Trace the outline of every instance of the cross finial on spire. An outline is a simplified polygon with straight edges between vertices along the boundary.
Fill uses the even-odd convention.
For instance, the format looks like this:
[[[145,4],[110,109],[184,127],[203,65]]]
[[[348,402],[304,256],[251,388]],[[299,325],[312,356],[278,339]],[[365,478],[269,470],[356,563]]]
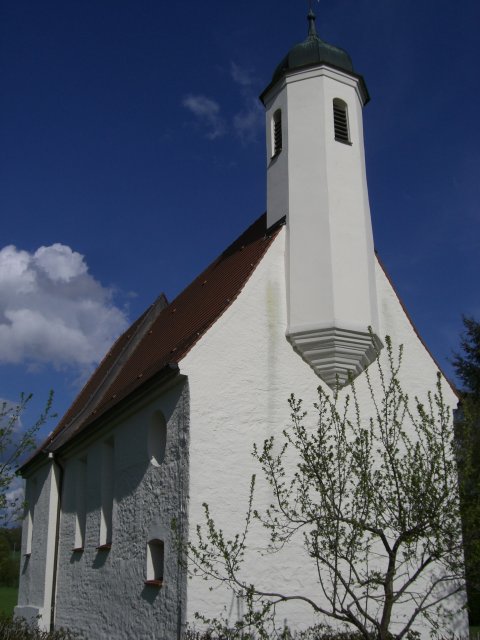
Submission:
[[[312,4],[313,0],[309,0],[309,10],[307,18],[309,23],[308,31],[308,35],[311,36],[317,36],[315,23],[316,17],[312,7]]]

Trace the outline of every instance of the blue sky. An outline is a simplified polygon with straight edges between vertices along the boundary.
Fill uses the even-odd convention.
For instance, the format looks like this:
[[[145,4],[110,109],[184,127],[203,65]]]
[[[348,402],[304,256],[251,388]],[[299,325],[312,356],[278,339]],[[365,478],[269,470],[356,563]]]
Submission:
[[[269,82],[273,70],[291,46],[305,37],[307,2],[288,0],[170,3],[147,0],[4,0],[0,9],[0,69],[2,88],[0,117],[0,397],[14,400],[22,390],[35,392],[34,413],[51,387],[56,391],[56,411],[62,413],[113,338],[163,291],[170,300],[265,208],[265,153],[263,111],[257,97]],[[458,343],[462,313],[480,317],[478,287],[480,267],[480,129],[477,125],[480,84],[478,71],[480,6],[477,0],[455,3],[429,0],[324,0],[314,3],[320,37],[349,51],[357,72],[363,74],[372,98],[364,112],[368,181],[376,247],[422,337],[448,374],[452,374],[448,359]]]

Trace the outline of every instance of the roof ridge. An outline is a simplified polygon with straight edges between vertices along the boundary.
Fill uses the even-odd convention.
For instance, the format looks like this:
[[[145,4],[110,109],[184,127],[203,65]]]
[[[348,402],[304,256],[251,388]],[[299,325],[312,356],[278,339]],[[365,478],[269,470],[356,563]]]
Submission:
[[[92,412],[104,398],[109,386],[120,372],[120,368],[126,361],[137,346],[142,338],[162,311],[168,306],[168,300],[164,293],[161,293],[153,303],[137,319],[133,324],[138,323],[132,332],[132,325],[116,340],[113,346],[126,335],[128,339],[123,346],[118,354],[113,360],[99,384],[78,412],[67,422],[63,424],[63,418],[59,423],[48,443],[52,442],[58,434],[66,429],[75,429],[75,423],[79,421],[87,412]],[[96,369],[101,369],[103,363],[106,363],[114,350],[112,347],[107,352]]]
[[[143,336],[159,315],[169,304],[165,294],[161,293],[153,303],[118,337],[97,366],[94,373],[102,369],[102,365],[106,364],[123,338],[127,338],[125,344],[120,347],[120,351],[113,359],[99,383],[79,410],[68,421],[64,421],[68,414],[68,410],[55,429],[46,440],[43,447],[52,445],[56,437],[67,430],[74,429],[76,424],[87,412],[92,413],[95,408],[104,399],[106,392],[125,362],[137,346]],[[92,377],[90,376],[70,407],[75,405],[77,400],[87,389]]]

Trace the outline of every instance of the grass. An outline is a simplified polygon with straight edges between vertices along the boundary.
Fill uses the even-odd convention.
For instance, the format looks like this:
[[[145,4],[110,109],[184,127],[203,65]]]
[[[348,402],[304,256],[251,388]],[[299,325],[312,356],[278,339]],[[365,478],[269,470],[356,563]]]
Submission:
[[[0,586],[0,613],[4,613],[5,615],[9,616],[13,614],[13,610],[17,603],[18,589],[14,587],[6,587]]]

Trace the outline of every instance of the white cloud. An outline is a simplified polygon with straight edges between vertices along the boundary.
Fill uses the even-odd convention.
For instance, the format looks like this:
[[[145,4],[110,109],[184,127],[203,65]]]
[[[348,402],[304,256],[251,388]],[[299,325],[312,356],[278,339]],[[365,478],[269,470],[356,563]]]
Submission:
[[[255,141],[260,131],[263,131],[264,121],[264,111],[261,105],[254,97],[249,100],[245,100],[246,104],[245,109],[239,112],[235,115],[233,120],[234,130],[244,144]]]
[[[212,140],[232,131],[238,136],[243,144],[251,143],[257,140],[259,134],[263,131],[264,121],[264,110],[258,99],[255,86],[257,82],[251,70],[246,69],[231,61],[230,66],[230,77],[236,85],[241,98],[237,103],[241,108],[235,113],[224,116],[220,105],[215,101],[203,95],[189,95],[183,99],[182,105],[196,117],[198,123],[204,127],[206,137]]]
[[[201,124],[206,127],[206,137],[213,140],[225,134],[226,130],[225,123],[220,113],[220,107],[217,102],[202,95],[188,95],[182,102],[183,106],[193,113]]]
[[[0,251],[0,291],[4,291],[8,289],[14,290],[21,294],[26,294],[35,289],[36,276],[35,272],[29,269],[30,255],[25,251],[17,251],[16,247],[10,245]]]
[[[23,428],[22,417],[22,411],[19,409],[20,401],[14,402],[8,399],[0,398],[0,407],[2,427],[4,430],[2,435],[6,439],[8,428],[6,427],[11,425],[11,430],[13,433],[17,433],[21,432]],[[4,460],[0,455],[0,463]],[[5,446],[3,441],[3,447]]]
[[[264,126],[264,110],[256,94],[255,85],[256,83],[251,71],[241,67],[231,60],[230,67],[230,73],[233,80],[239,87],[240,92],[242,96],[243,108],[234,115],[233,120],[233,129],[244,145],[256,141]]]
[[[6,504],[6,508],[0,510],[0,524],[3,526],[8,525],[21,525],[21,518],[23,509],[21,507],[25,498],[25,483],[23,479],[17,476],[14,476],[5,493]]]
[[[38,249],[33,256],[36,263],[39,267],[45,271],[49,278],[53,281],[62,281],[67,282],[73,278],[87,273],[87,267],[81,254],[73,251],[70,247],[57,243],[47,247],[43,246]]]
[[[240,85],[242,87],[250,87],[253,83],[253,79],[250,71],[243,68],[231,61],[231,65],[230,70],[231,76],[235,83]]]
[[[20,504],[23,502],[25,493],[24,488],[25,481],[20,476],[15,476],[10,484],[9,489],[6,493],[6,499],[8,504],[11,505],[15,503]]]
[[[98,362],[112,342],[127,325],[127,319],[124,312],[113,304],[111,291],[103,286],[90,275],[83,256],[69,247],[58,243],[46,247],[41,247],[32,254],[10,245],[0,250],[0,364],[26,363],[30,365],[51,364],[58,368],[69,366],[84,370]]]

